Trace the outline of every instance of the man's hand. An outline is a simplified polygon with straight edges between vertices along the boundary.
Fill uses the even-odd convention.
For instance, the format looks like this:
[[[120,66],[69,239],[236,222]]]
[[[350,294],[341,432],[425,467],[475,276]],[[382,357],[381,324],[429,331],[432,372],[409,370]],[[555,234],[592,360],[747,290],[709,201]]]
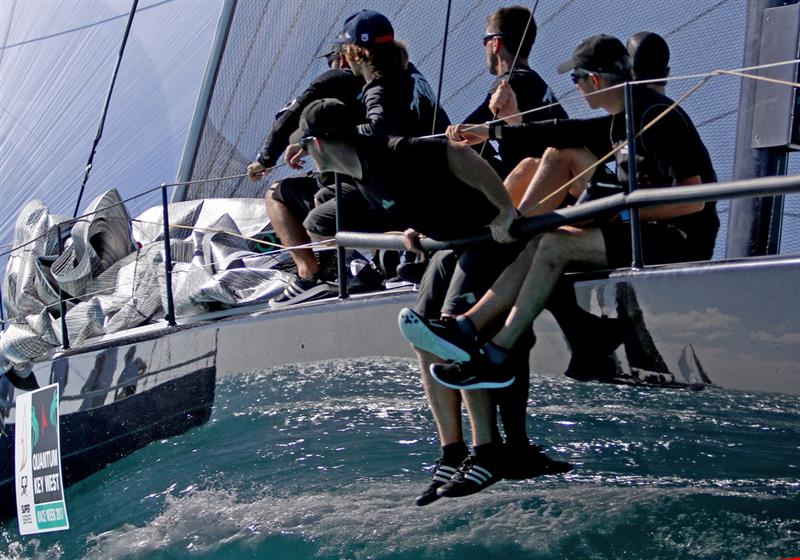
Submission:
[[[488,125],[457,124],[448,126],[446,133],[447,138],[453,142],[471,145],[477,144],[489,139]]]
[[[403,232],[403,238],[404,246],[406,250],[421,254],[424,254],[419,242],[420,238],[420,233],[413,229],[409,228]]]
[[[291,169],[302,170],[305,163],[304,157],[306,153],[298,144],[291,144],[287,149],[285,155],[285,160]]]
[[[246,171],[249,179],[254,182],[258,181],[268,175],[267,169],[260,163],[256,161],[248,165]]]
[[[492,237],[496,242],[503,243],[509,243],[515,240],[508,231],[517,217],[516,209],[512,209],[501,211],[489,225]]]
[[[523,122],[522,116],[518,115],[519,111],[516,95],[506,79],[503,79],[492,95],[489,104],[489,108],[496,117],[502,119],[509,124],[519,124]]]

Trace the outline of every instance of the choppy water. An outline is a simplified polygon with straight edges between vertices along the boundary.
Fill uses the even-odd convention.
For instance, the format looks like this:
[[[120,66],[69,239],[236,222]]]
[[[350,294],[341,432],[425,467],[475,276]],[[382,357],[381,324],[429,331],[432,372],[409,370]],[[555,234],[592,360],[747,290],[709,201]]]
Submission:
[[[14,522],[0,528],[0,558],[95,559],[122,558],[405,559],[577,559],[780,558],[800,555],[800,398],[709,390],[697,392],[588,384],[533,376],[530,405],[529,433],[552,452],[579,465],[570,475],[502,483],[469,498],[441,500],[425,508],[414,507],[413,498],[430,480],[426,468],[438,455],[438,446],[412,361],[374,359],[331,362],[253,372],[221,381],[211,422],[180,436],[155,443],[66,490],[71,531],[21,539]]]

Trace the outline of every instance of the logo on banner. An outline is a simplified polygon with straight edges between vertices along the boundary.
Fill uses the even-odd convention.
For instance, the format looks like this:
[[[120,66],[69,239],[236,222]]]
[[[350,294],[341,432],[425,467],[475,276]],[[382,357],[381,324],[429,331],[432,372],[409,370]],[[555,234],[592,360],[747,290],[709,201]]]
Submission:
[[[16,401],[16,436],[15,440],[17,505],[20,532],[22,535],[69,529],[63,489],[58,410],[59,404],[59,386],[55,384],[19,396]]]

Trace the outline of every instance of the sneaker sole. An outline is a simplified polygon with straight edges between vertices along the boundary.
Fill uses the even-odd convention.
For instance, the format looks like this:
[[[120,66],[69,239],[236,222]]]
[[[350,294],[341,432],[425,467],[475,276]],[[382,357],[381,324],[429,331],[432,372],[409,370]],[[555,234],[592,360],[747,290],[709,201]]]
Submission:
[[[408,342],[421,350],[428,352],[446,360],[462,363],[470,360],[470,354],[457,346],[435,335],[420,318],[418,314],[409,308],[403,308],[398,315],[398,325],[401,332]]]
[[[282,302],[278,302],[273,299],[269,300],[269,306],[273,309],[278,309],[300,303],[324,297],[332,293],[332,287],[328,285],[322,285],[322,284],[303,292],[294,298]]]
[[[466,385],[451,384],[441,379],[434,373],[434,364],[430,364],[429,371],[432,377],[440,384],[446,387],[457,390],[498,389],[505,388],[513,384],[516,378],[512,376],[509,380],[497,382],[491,381],[484,381],[472,384]]]

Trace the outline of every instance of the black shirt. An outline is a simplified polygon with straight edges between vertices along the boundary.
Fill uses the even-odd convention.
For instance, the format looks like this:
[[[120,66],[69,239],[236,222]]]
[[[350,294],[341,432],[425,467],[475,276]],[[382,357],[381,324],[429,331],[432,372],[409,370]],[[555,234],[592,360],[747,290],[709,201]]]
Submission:
[[[374,137],[357,141],[357,152],[362,168],[362,178],[354,180],[364,196],[376,210],[385,212],[392,223],[405,228],[413,228],[425,235],[439,240],[460,238],[479,233],[497,214],[497,209],[480,191],[464,183],[450,171],[447,158],[447,140],[440,138],[429,139],[390,137]]]
[[[354,76],[349,69],[337,69],[326,71],[314,80],[304,92],[290,102],[276,114],[274,122],[256,160],[265,167],[271,167],[275,165],[278,159],[288,145],[290,135],[299,127],[299,120],[303,109],[313,101],[326,98],[334,98],[346,103],[359,103],[359,98],[364,82],[361,78]]]
[[[450,123],[448,117],[441,107],[436,108],[436,97],[431,87],[422,74],[414,65],[409,63],[407,68],[394,73],[379,76],[364,86],[362,93],[362,101],[366,109],[366,122],[357,128],[361,135],[391,135],[415,137],[429,135],[433,132],[443,132]],[[436,114],[436,129],[433,131],[434,113]]]
[[[463,122],[475,124],[487,122],[495,119],[489,107],[491,96],[500,85],[503,79],[507,79],[515,94],[520,112],[527,111],[552,104],[557,101],[555,94],[539,74],[526,65],[518,65],[512,71],[510,77],[507,73],[495,79],[485,99]],[[502,170],[507,174],[525,157],[540,157],[544,149],[531,151],[517,144],[499,140],[499,154],[502,160]],[[559,104],[545,109],[523,115],[523,123],[546,120],[567,118],[567,113]],[[483,155],[491,157],[496,153],[489,143],[483,150]]]
[[[636,139],[637,171],[637,184],[639,188],[669,187],[698,175],[703,183],[714,183],[717,178],[708,152],[690,118],[681,108],[677,107]],[[558,120],[502,127],[501,135],[505,141],[537,150],[551,146],[557,148],[588,147],[599,159],[627,139],[625,113],[595,118]],[[633,86],[634,129],[637,133],[673,104],[672,100],[645,86]],[[689,235],[715,236],[719,223],[714,203],[709,201],[701,212],[662,221],[674,225]],[[617,179],[620,185],[627,187],[628,151],[624,148],[616,154]]]

